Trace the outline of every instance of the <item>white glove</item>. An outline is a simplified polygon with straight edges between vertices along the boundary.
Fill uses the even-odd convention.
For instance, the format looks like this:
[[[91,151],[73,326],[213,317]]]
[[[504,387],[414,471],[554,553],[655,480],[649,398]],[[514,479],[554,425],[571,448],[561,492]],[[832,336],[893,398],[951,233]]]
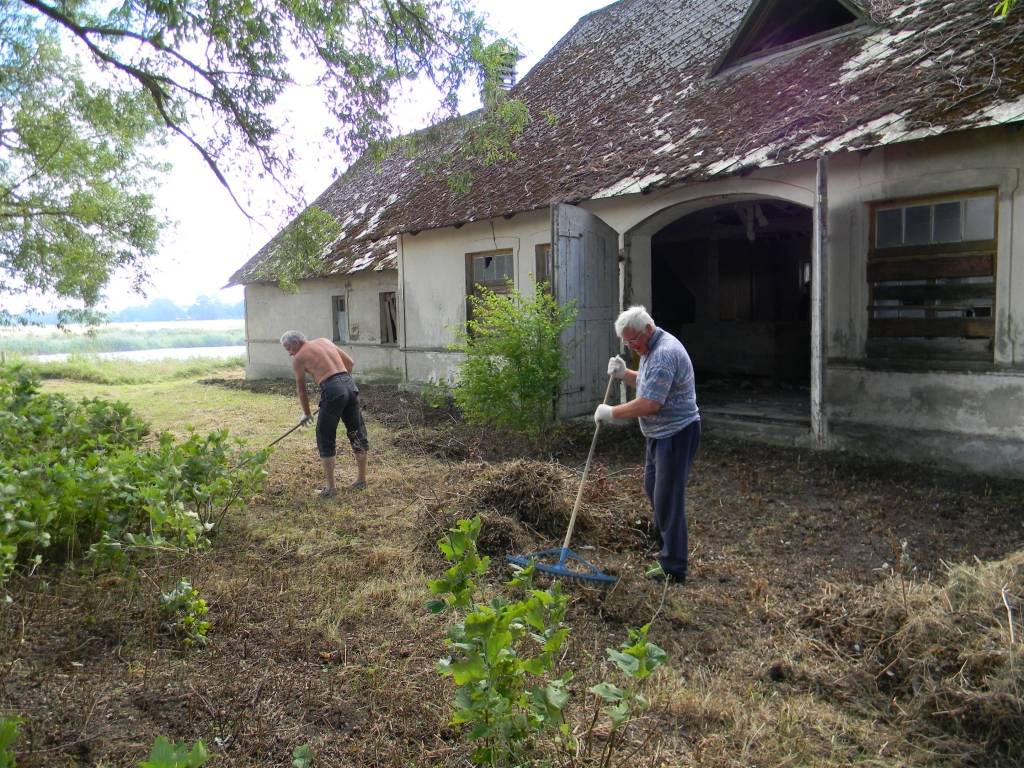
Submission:
[[[305,426],[313,421],[313,415],[303,415],[298,422],[299,427]]]
[[[627,369],[625,361],[619,356],[617,355],[610,358],[608,362],[607,375],[616,379],[621,380],[625,378],[626,371]]]
[[[594,419],[595,423],[610,422],[613,418],[612,412],[614,407],[604,404],[597,405],[594,415]]]

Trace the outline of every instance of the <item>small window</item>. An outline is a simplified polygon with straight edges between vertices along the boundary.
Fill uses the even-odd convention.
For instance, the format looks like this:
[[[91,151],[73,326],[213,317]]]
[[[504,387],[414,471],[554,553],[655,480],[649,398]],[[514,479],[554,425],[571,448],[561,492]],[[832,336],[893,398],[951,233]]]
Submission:
[[[880,205],[873,208],[873,246],[868,256],[867,279],[870,288],[868,342],[868,357],[903,358],[991,360],[994,329],[996,246],[996,193],[987,191]]]
[[[381,332],[380,339],[382,344],[396,344],[398,340],[397,337],[397,310],[396,293],[392,291],[390,292],[382,292],[379,294],[380,304],[380,310]]]
[[[544,284],[548,293],[553,296],[555,295],[553,282],[554,278],[553,259],[551,243],[537,244],[535,250],[535,280],[538,285]]]
[[[348,330],[346,304],[346,296],[332,296],[332,303],[333,329],[333,341],[341,343],[348,343]]]
[[[507,294],[514,282],[514,264],[513,253],[511,249],[499,250],[466,254],[466,263],[467,321],[471,316],[471,304],[469,297],[479,295],[480,289],[484,288],[498,294]]]

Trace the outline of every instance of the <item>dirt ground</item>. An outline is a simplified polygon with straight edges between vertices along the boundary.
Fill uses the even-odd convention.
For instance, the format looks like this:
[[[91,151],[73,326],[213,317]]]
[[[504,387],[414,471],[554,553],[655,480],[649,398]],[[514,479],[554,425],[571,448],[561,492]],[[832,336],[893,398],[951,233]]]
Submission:
[[[444,567],[433,541],[458,517],[481,513],[486,524],[480,547],[494,558],[488,581],[495,590],[508,575],[503,556],[559,544],[592,434],[589,423],[565,425],[534,441],[462,424],[451,407],[433,408],[411,393],[363,384],[361,398],[373,441],[369,490],[325,502],[310,498],[320,472],[308,436],[283,443],[270,460],[267,487],[218,534],[214,548],[194,556],[146,558],[132,575],[58,569],[14,577],[0,624],[0,707],[23,717],[18,766],[135,766],[157,735],[206,742],[219,766],[288,766],[293,748],[309,744],[320,766],[463,766],[470,750],[450,720],[451,685],[434,670],[444,651],[445,618],[426,614],[426,582]],[[1024,485],[905,465],[703,438],[689,491],[690,579],[685,586],[665,588],[642,578],[651,558],[649,511],[641,486],[642,441],[634,427],[602,431],[573,547],[620,580],[611,590],[569,581],[571,639],[564,660],[576,672],[575,693],[609,674],[603,649],[620,645],[628,629],[654,619],[650,637],[669,653],[669,667],[651,684],[652,709],[632,726],[617,764],[653,766],[900,765],[1013,765],[997,744],[969,754],[938,749],[932,733],[909,733],[882,695],[856,699],[839,683],[845,672],[839,653],[809,619],[825,600],[865,593],[899,573],[915,581],[943,580],[947,562],[999,559],[1024,547]],[[184,575],[210,603],[212,642],[208,648],[184,651],[162,627],[153,596]],[[222,379],[201,384],[295,399],[290,383]],[[585,702],[573,714],[577,727],[590,716]]]

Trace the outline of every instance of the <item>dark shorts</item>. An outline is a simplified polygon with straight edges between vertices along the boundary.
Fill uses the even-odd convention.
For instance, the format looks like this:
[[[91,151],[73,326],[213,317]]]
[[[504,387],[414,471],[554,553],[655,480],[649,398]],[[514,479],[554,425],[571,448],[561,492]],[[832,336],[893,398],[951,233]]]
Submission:
[[[316,430],[317,445],[320,457],[327,458],[336,456],[336,445],[337,429],[339,421],[344,423],[349,441],[354,453],[367,453],[369,446],[368,439],[358,400],[358,389],[349,373],[338,373],[324,380],[320,385],[321,395]]]

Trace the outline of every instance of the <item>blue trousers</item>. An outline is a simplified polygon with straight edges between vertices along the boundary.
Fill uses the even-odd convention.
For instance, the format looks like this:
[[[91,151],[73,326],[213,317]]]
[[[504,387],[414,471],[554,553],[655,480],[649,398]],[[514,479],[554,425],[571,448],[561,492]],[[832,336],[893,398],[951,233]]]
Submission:
[[[685,495],[691,467],[700,441],[700,421],[696,420],[675,434],[665,438],[646,438],[645,491],[652,505],[654,526],[660,537],[662,546],[659,560],[664,571],[682,579],[686,578],[688,563],[688,543]]]

